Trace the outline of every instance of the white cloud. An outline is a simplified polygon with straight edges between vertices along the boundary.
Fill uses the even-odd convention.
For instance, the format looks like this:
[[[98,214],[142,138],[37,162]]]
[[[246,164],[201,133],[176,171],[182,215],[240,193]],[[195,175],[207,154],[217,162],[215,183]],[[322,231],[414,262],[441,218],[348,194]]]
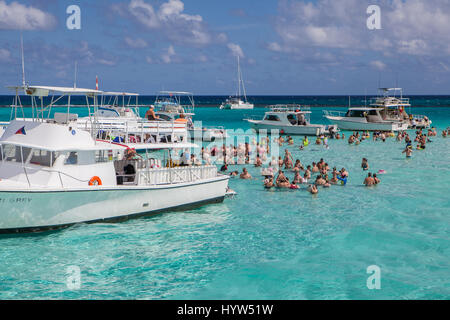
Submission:
[[[144,40],[140,38],[138,38],[134,39],[129,37],[125,37],[124,40],[127,46],[128,46],[131,48],[146,48],[148,45],[148,43]]]
[[[386,64],[381,61],[377,60],[373,61],[371,61],[370,64],[372,67],[378,70],[380,70],[380,71],[385,69],[386,68]]]
[[[0,62],[6,62],[10,61],[11,55],[10,51],[9,50],[0,48]]]
[[[142,0],[132,0],[129,5],[128,8],[131,14],[136,18],[138,22],[150,28],[156,28],[160,26],[158,18],[152,6],[146,3]]]
[[[167,52],[161,55],[161,58],[164,63],[168,64],[172,62],[173,62],[173,58],[176,54],[173,46],[171,44],[167,50]]]
[[[399,54],[436,56],[450,54],[450,2],[439,0],[380,0],[382,30],[368,30],[366,26],[367,15],[366,10],[369,3],[365,1],[355,0],[318,0],[314,2],[303,0],[284,0],[279,3],[278,14],[275,19],[274,27],[279,36],[281,41],[266,44],[267,49],[276,52],[297,52],[307,48],[319,48],[353,50],[373,50],[385,55]]]
[[[228,43],[227,46],[233,55],[237,57],[238,55],[240,58],[244,58],[244,54],[243,51],[239,45],[232,43]]]
[[[191,15],[184,13],[184,3],[179,0],[169,0],[160,5],[159,9],[155,9],[152,5],[141,0],[132,0],[128,6],[129,13],[142,25],[150,29],[160,30],[170,40],[176,43],[190,44],[196,46],[201,46],[209,44],[212,40],[212,36],[203,21],[203,18],[199,15]]]
[[[17,2],[13,2],[8,4],[4,1],[0,1],[0,30],[27,30],[50,29],[56,25],[56,18],[52,15],[34,7],[30,6],[28,7]]]

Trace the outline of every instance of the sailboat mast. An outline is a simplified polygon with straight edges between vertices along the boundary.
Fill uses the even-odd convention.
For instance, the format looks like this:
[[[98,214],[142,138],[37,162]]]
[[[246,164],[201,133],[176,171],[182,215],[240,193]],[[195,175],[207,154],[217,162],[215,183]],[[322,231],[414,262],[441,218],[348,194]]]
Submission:
[[[24,58],[24,52],[23,41],[23,37],[21,33],[21,47],[22,63],[22,82],[24,89],[26,84],[25,79],[25,75]]]
[[[241,92],[241,81],[240,66],[240,62],[239,55],[237,55],[238,63],[238,97],[240,100]]]

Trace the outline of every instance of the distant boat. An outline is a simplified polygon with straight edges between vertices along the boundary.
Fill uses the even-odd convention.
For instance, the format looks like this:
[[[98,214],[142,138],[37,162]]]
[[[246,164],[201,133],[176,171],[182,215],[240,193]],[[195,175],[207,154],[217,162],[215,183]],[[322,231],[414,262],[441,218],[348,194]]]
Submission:
[[[254,104],[249,103],[247,100],[245,88],[244,83],[242,78],[242,74],[240,68],[240,64],[239,55],[238,57],[238,91],[237,96],[233,97],[229,97],[226,101],[221,104],[220,109],[252,109],[254,108]],[[244,100],[241,99],[241,86],[242,88],[243,96]]]
[[[331,134],[337,132],[337,126],[329,126],[318,124],[311,124],[309,119],[311,112],[309,108],[298,105],[280,105],[269,106],[269,111],[265,112],[264,118],[261,120],[243,119],[249,122],[252,128],[257,131],[262,130],[279,130],[281,134],[296,135],[304,135],[315,136]]]
[[[411,123],[410,116],[405,112],[406,107],[410,107],[409,100],[402,97],[401,88],[380,88],[384,93],[382,97],[377,97],[369,107],[349,107],[348,112],[330,111],[324,110],[324,117],[328,119],[331,123],[337,124],[341,130],[360,131],[404,131],[411,127]],[[390,91],[400,91],[400,97],[393,96],[389,96]]]

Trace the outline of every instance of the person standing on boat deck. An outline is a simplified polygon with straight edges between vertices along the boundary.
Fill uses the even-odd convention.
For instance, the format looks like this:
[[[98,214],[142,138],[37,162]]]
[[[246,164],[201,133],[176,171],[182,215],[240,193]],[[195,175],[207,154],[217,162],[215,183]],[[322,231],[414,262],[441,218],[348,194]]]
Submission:
[[[154,111],[154,106],[152,105],[150,105],[148,110],[147,111],[145,115],[145,118],[150,121],[153,121],[159,119],[159,116],[156,115]]]

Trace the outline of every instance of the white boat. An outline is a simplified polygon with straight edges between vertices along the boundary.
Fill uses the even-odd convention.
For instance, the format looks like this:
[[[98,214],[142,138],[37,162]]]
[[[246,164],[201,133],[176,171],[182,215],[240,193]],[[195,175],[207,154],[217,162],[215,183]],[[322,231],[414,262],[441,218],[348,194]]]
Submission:
[[[379,91],[383,92],[383,95],[374,99],[371,99],[371,103],[370,106],[382,108],[385,109],[381,112],[383,119],[390,121],[397,121],[408,122],[409,128],[429,128],[432,122],[427,116],[409,113],[407,113],[407,108],[411,109],[410,99],[403,97],[403,88],[380,88]]]
[[[130,143],[137,144],[138,150],[142,150],[146,143],[173,142],[187,142],[188,138],[187,123],[172,120],[162,121],[149,121],[140,117],[139,113],[138,94],[134,93],[118,92],[102,92],[100,106],[93,108],[93,112],[86,117],[79,118],[77,121],[77,128],[91,132],[93,136],[103,139],[110,139],[114,142],[121,143]],[[131,103],[131,98],[135,98],[134,104]],[[108,96],[110,101],[105,101]],[[122,103],[119,101],[122,96]],[[127,102],[124,98],[128,98]]]
[[[402,88],[380,88],[379,90],[383,92],[383,96],[372,99],[369,107],[363,107],[349,108],[347,112],[331,111],[324,111],[324,117],[328,119],[331,123],[337,124],[340,129],[354,131],[403,131],[413,127],[424,126],[432,124],[427,117],[416,115],[407,115],[406,108],[411,106],[408,99],[402,97]],[[416,125],[414,118],[423,120],[418,120]],[[393,95],[389,94],[393,91]],[[399,91],[399,97],[397,95]]]
[[[188,144],[148,144],[148,158],[127,158],[123,155],[128,152],[129,145],[100,141],[93,138],[88,131],[77,129],[77,119],[69,116],[69,109],[66,118],[57,112],[53,118],[36,117],[32,119],[12,120],[0,140],[0,233],[32,232],[60,228],[80,223],[118,221],[182,207],[189,207],[214,202],[220,202],[224,199],[227,189],[229,177],[219,174],[215,166],[193,166],[173,167],[174,161],[171,155],[176,147],[188,147]],[[85,94],[96,98],[101,92],[96,90],[52,87],[16,87],[16,93],[23,88],[28,95],[43,97],[52,92],[70,97],[75,94]],[[166,159],[160,157],[161,152],[166,155]]]
[[[403,131],[408,129],[409,125],[405,122],[384,120],[380,113],[382,109],[378,108],[364,107],[356,107],[354,108],[349,108],[347,112],[331,111],[324,110],[324,116],[332,123],[337,125],[340,130],[359,131]]]
[[[244,84],[240,67],[239,56],[237,57],[238,65],[238,92],[236,96],[237,97],[229,97],[226,101],[221,104],[220,109],[252,109],[254,108],[254,104],[249,103],[247,100],[245,88]],[[241,99],[241,87],[243,88],[242,89],[244,100]]]
[[[293,135],[301,135],[318,136],[323,134],[326,135],[335,133],[337,130],[337,126],[328,126],[320,124],[310,124],[310,115],[311,113],[310,108],[297,105],[284,105],[280,104],[268,107],[271,110],[266,112],[262,120],[248,119],[243,119],[250,123],[251,127],[257,131],[262,130],[266,130],[270,133],[270,130],[279,130],[280,134]]]
[[[155,110],[155,114],[162,120],[171,122],[186,123],[188,132],[191,140],[211,142],[211,141],[222,140],[226,139],[227,136],[226,131],[223,127],[214,127],[206,126],[196,127],[193,122],[193,119],[195,106],[193,94],[189,92],[171,91],[160,91],[157,96],[156,100],[154,104]],[[186,97],[189,102],[190,103],[182,105],[182,96]]]

